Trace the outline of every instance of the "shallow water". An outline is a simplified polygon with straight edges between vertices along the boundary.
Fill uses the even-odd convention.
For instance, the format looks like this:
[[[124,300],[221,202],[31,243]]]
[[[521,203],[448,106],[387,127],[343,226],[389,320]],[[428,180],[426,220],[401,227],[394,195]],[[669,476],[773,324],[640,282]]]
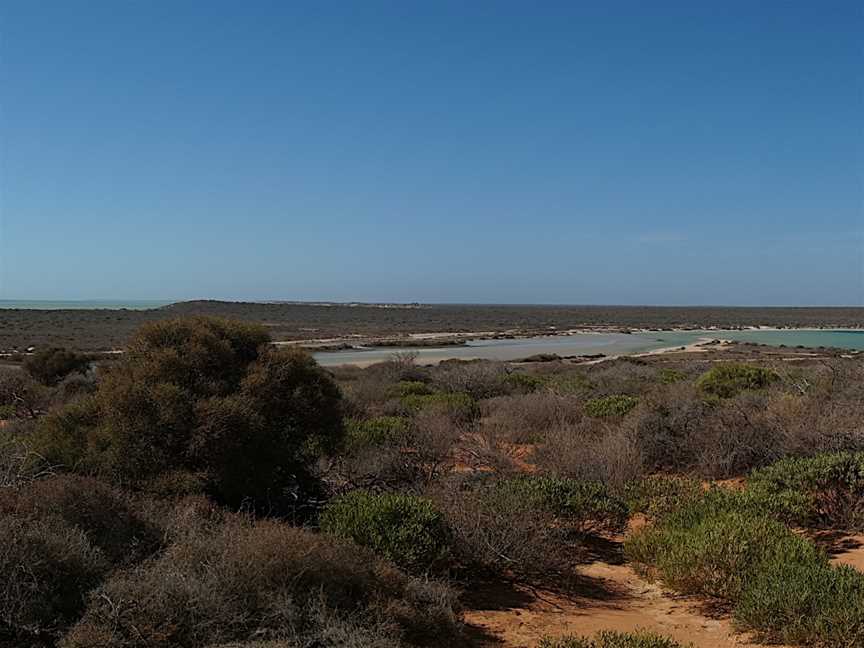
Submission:
[[[172,302],[157,300],[132,300],[124,301],[102,300],[8,300],[0,299],[0,309],[54,310],[77,310],[106,309],[117,310],[121,309],[134,310],[144,310],[162,307]]]
[[[564,356],[602,353],[608,356],[639,353],[688,345],[703,339],[726,339],[773,345],[817,347],[821,346],[860,350],[864,350],[864,331],[806,330],[779,330],[727,331],[709,330],[707,331],[622,333],[580,333],[564,336],[548,336],[509,340],[477,340],[469,342],[464,346],[426,347],[421,348],[399,347],[370,347],[366,349],[314,353],[316,359],[321,365],[364,364],[386,360],[398,352],[411,351],[417,353],[419,362],[433,362],[449,358],[473,359],[514,360],[541,353],[552,353]]]

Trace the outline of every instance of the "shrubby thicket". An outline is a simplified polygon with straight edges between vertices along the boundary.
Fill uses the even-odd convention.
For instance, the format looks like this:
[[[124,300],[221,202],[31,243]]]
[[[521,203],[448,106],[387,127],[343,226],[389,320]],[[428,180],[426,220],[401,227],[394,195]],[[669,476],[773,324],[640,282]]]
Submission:
[[[471,645],[461,629],[452,581],[464,588],[497,578],[565,588],[578,583],[578,566],[623,535],[635,514],[646,524],[627,536],[626,555],[646,577],[717,603],[741,626],[773,640],[819,646],[864,646],[864,592],[858,571],[834,567],[801,530],[864,530],[864,367],[853,357],[774,364],[741,352],[742,361],[718,362],[703,357],[612,360],[585,367],[550,357],[527,363],[451,361],[424,368],[408,353],[366,368],[323,369],[303,350],[272,345],[264,327],[209,318],[188,318],[145,325],[122,356],[107,362],[52,348],[27,358],[25,369],[0,373],[0,626],[0,645],[127,648],[150,646],[266,648]],[[671,639],[640,632],[546,639],[543,648],[679,648]],[[734,486],[709,486],[710,480],[735,478]]]

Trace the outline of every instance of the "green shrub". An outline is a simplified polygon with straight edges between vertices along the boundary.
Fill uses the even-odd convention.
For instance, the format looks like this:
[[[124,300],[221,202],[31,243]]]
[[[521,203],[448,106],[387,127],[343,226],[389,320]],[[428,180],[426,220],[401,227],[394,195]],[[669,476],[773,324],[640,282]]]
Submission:
[[[550,476],[523,476],[501,481],[488,491],[486,497],[495,499],[499,506],[517,506],[521,503],[550,513],[558,518],[559,522],[580,533],[592,533],[604,531],[618,531],[625,527],[629,512],[625,503],[610,495],[604,484]]]
[[[361,546],[368,547],[384,558],[406,569],[413,571],[428,570],[447,554],[449,541],[449,532],[442,516],[428,499],[399,493],[375,494],[364,491],[354,491],[331,501],[324,510],[320,522],[323,530],[334,535],[351,539]]]
[[[638,398],[625,395],[613,395],[613,396],[591,399],[585,403],[585,411],[588,416],[597,418],[619,416],[624,416],[634,408],[638,403]]]
[[[433,393],[433,390],[426,382],[402,380],[391,387],[388,391],[390,396],[397,397],[401,397],[413,395],[429,395]]]
[[[663,384],[672,384],[684,381],[687,377],[685,373],[671,368],[663,368],[658,373],[658,379]]]
[[[521,373],[510,373],[502,380],[506,385],[517,390],[528,393],[536,391],[546,385],[547,381],[542,377],[533,374]]]
[[[849,566],[830,567],[820,562],[797,563],[776,561],[766,565],[744,591],[734,610],[734,618],[741,627],[757,629],[767,640],[830,648],[843,646],[856,647],[864,646],[864,574]]]
[[[721,398],[731,398],[745,391],[763,389],[779,379],[778,375],[772,370],[745,364],[735,363],[723,363],[717,365],[699,377],[696,383],[697,387],[706,395]]]
[[[864,529],[864,452],[853,453],[843,452],[823,454],[810,458],[795,458],[785,459],[752,473],[748,481],[748,489],[756,496],[782,502],[788,519],[807,526],[823,526],[835,528]]]
[[[741,627],[759,632],[768,640],[790,642],[816,646],[864,646],[864,574],[831,566],[823,552],[759,510],[763,503],[746,494],[726,494],[715,490],[697,502],[664,517],[661,521],[634,534],[626,542],[626,553],[642,573],[660,578],[671,587],[683,592],[714,598],[732,607],[735,619]]]
[[[569,373],[554,375],[549,378],[547,383],[550,389],[559,394],[572,394],[581,393],[591,389],[592,385],[591,381],[581,373]]]
[[[345,442],[346,448],[350,451],[365,448],[391,445],[404,439],[408,431],[407,420],[401,417],[389,416],[381,416],[363,420],[357,419],[348,419],[345,426],[346,430]]]
[[[410,412],[416,413],[422,410],[433,409],[444,412],[456,419],[467,422],[479,417],[480,411],[477,402],[469,394],[458,392],[451,393],[437,393],[425,395],[418,395],[414,394],[402,397],[401,402],[404,408]]]
[[[696,502],[703,494],[703,489],[699,481],[688,477],[671,475],[652,475],[627,485],[625,492],[628,505],[631,511],[645,514],[650,519],[658,519],[680,509],[684,506]]]
[[[554,639],[545,637],[540,643],[538,648],[687,648],[687,647],[669,638],[647,631],[626,632],[602,631],[593,637],[578,637],[570,636]]]

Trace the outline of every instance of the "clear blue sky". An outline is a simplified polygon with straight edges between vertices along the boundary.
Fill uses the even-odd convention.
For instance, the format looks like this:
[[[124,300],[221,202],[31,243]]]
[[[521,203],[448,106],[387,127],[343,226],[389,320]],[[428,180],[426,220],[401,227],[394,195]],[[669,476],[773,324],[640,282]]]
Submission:
[[[548,303],[756,304],[863,304],[864,296],[864,2],[850,1],[517,2],[374,0],[352,2],[0,0],[0,299],[169,298],[300,299]]]

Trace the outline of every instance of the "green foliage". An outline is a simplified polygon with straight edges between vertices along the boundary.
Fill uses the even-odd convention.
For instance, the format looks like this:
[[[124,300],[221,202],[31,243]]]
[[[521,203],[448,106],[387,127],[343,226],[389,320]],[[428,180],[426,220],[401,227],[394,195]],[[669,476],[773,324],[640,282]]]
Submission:
[[[626,543],[626,552],[639,570],[650,576],[658,576],[669,586],[682,592],[714,598],[730,605],[737,621],[742,627],[758,631],[768,639],[818,646],[864,646],[864,574],[831,566],[826,556],[809,541],[794,534],[783,525],[760,511],[761,501],[746,494],[727,494],[713,490],[700,500],[666,516],[659,522],[632,535]],[[836,642],[842,637],[845,643]]]
[[[340,392],[330,376],[306,353],[296,349],[278,350],[267,345],[267,334],[261,327],[206,318],[193,318],[157,322],[144,327],[132,341],[122,360],[104,374],[95,393],[44,418],[33,436],[34,449],[51,463],[73,470],[100,474],[136,484],[148,483],[164,473],[185,472],[206,475],[209,491],[232,506],[248,500],[273,508],[290,501],[288,490],[309,490],[316,486],[308,471],[310,449],[331,450],[340,443],[343,430]]]
[[[731,398],[745,391],[763,389],[779,379],[778,375],[772,370],[745,364],[735,363],[723,363],[717,365],[699,377],[696,384],[700,391],[706,395],[720,398]]]
[[[350,451],[372,447],[380,447],[394,444],[405,438],[408,432],[407,420],[403,417],[389,416],[380,416],[368,419],[348,419],[345,425],[346,431],[345,442],[346,448]]]
[[[412,394],[401,398],[401,404],[407,410],[414,413],[424,410],[432,409],[444,412],[456,419],[464,421],[472,421],[479,417],[480,413],[479,407],[475,399],[468,394],[460,392],[440,393],[421,395]]]
[[[540,643],[538,648],[686,648],[685,646],[669,638],[647,631],[626,632],[602,631],[591,638],[570,636],[554,639],[545,637]]]
[[[591,389],[592,385],[591,381],[581,373],[575,372],[560,374],[549,377],[547,383],[550,389],[560,394],[574,394],[583,392]]]
[[[412,395],[429,395],[433,393],[433,390],[426,382],[416,381],[401,380],[391,387],[388,391],[390,395],[399,398]]]
[[[526,393],[531,393],[545,386],[547,382],[543,377],[532,374],[524,373],[510,373],[504,377],[503,382],[510,387]]]
[[[585,403],[585,411],[587,415],[596,418],[624,416],[634,408],[638,403],[638,398],[625,395],[613,395],[613,396],[591,399]]]
[[[658,373],[658,379],[663,384],[672,384],[684,381],[688,377],[683,372],[669,368],[663,368]]]
[[[629,513],[625,503],[611,495],[603,484],[599,483],[552,476],[522,476],[498,482],[487,494],[487,498],[493,498],[499,506],[510,507],[518,507],[524,505],[551,513],[568,526],[581,533],[621,530],[626,523]]]
[[[382,557],[410,571],[426,571],[445,556],[448,550],[450,535],[443,517],[430,501],[416,496],[395,493],[375,494],[364,491],[353,491],[330,502],[321,516],[320,524],[324,531],[353,541],[369,548]]]
[[[810,526],[826,526],[834,528],[864,529],[864,452],[842,452],[821,454],[811,458],[791,458],[782,460],[753,473],[748,480],[748,489],[756,496],[781,502],[787,518],[799,524]]]
[[[49,348],[35,353],[25,358],[23,365],[24,369],[32,376],[46,386],[54,386],[67,376],[73,373],[85,373],[89,367],[90,357],[60,348]]]
[[[698,500],[703,494],[703,489],[699,481],[684,476],[668,475],[651,475],[627,486],[626,491],[626,499],[631,512],[637,512],[645,514],[649,519],[656,519],[662,517]]]

